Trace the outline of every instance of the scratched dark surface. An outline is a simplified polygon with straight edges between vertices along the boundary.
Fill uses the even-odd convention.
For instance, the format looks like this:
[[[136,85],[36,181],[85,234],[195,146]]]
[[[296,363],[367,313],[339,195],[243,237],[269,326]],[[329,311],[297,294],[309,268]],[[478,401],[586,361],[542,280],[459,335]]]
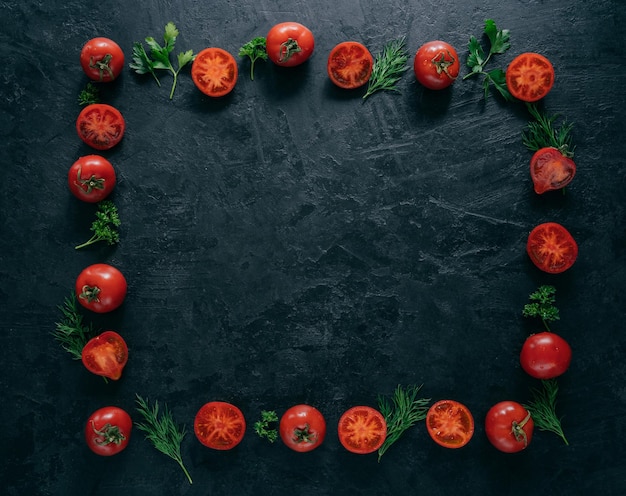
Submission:
[[[522,494],[547,495],[626,494],[624,438],[626,434],[626,336],[624,326],[626,268],[624,90],[626,5],[622,0],[392,1],[239,2],[26,0],[1,2],[0,145],[0,313],[2,339],[0,489],[5,495],[263,495]],[[89,37],[106,36],[118,41],[130,62],[132,43],[150,35],[160,40],[165,23],[174,21],[180,31],[176,51],[218,46],[236,55],[241,45],[286,19],[302,22],[316,35],[316,52],[304,66],[284,71],[261,61],[251,82],[246,61],[238,57],[240,77],[233,94],[216,102],[202,95],[183,69],[173,101],[168,100],[170,77],[162,73],[163,87],[126,69],[118,81],[102,88],[102,99],[122,110],[128,130],[120,146],[102,154],[114,163],[119,181],[113,197],[123,222],[120,245],[76,252],[73,247],[88,237],[94,208],[73,198],[66,187],[67,168],[79,157],[93,152],[76,137],[77,95],[87,81],[77,61],[81,46]],[[410,68],[401,80],[399,93],[378,93],[363,103],[360,92],[335,89],[326,76],[326,56],[336,43],[354,38],[377,53],[387,41],[405,35],[411,57],[423,42],[442,38],[455,46],[465,63],[468,37],[481,34],[487,17],[511,31],[512,48],[488,67],[505,67],[519,52],[538,51],[556,66],[556,84],[544,102],[545,109],[573,120],[578,172],[566,195],[533,193],[521,132],[530,118],[521,104],[507,104],[492,93],[485,102],[479,80],[458,80],[450,90],[434,94],[418,86]],[[534,383],[520,368],[517,357],[524,339],[541,325],[520,316],[529,293],[542,284],[554,284],[562,319],[553,327],[575,350],[571,368],[560,380],[558,407],[570,447],[550,433],[537,431],[529,449],[515,456],[497,452],[485,439],[483,419],[490,406],[505,398],[525,402]],[[420,422],[382,457],[350,455],[337,441],[336,422],[343,411],[356,404],[376,405],[377,395],[390,395],[398,384],[423,384],[423,397],[456,399],[469,406],[476,420],[475,438],[462,450],[447,450],[434,444]],[[95,261],[116,265],[126,276],[130,287],[123,307],[111,314],[84,318],[125,336],[131,355],[121,381],[106,384],[61,350],[50,334],[79,271]],[[96,457],[85,446],[81,431],[89,413],[105,405],[122,406],[136,419],[135,393],[166,404],[189,432],[182,445],[182,456],[195,482],[190,486],[175,462],[157,452],[136,429],[127,450],[112,458]],[[258,438],[251,428],[263,408],[282,412],[301,401],[318,407],[328,420],[328,438],[317,451],[302,455]],[[524,249],[529,230],[545,220],[563,223],[578,241],[581,256],[571,270],[555,277],[540,272],[529,262]],[[244,441],[230,453],[205,449],[191,432],[196,411],[210,400],[230,401],[242,409],[249,425]]]

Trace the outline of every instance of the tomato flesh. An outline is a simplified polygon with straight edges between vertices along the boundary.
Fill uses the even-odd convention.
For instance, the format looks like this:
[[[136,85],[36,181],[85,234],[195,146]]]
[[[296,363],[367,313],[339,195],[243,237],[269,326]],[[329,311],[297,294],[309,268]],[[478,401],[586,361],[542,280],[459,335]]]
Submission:
[[[561,375],[567,371],[570,365],[572,356],[572,351],[570,346],[562,337],[550,332],[542,332],[529,336],[526,340],[522,348],[520,355],[520,363],[524,371],[534,378],[545,380],[557,377]]]
[[[107,150],[118,144],[121,140],[125,131],[125,122],[119,110],[107,104],[91,104],[84,108],[80,113],[76,122],[76,127],[79,137],[87,144],[93,148],[99,150]]]
[[[555,77],[555,71],[550,61],[542,55],[537,53],[528,52],[519,55],[510,63],[506,71],[506,81],[509,92],[517,99],[527,102],[534,102],[539,100],[546,96],[553,86]]]
[[[373,57],[367,48],[359,42],[348,41],[339,44],[330,52],[327,64],[327,71],[330,79],[336,86],[346,89],[352,89],[360,87],[364,85],[369,81],[373,67]]]
[[[552,222],[548,222],[539,225],[534,228],[529,235],[527,243],[527,252],[531,260],[540,270],[554,274],[563,272],[571,267],[577,259],[578,253],[578,246],[571,234],[560,224]]]
[[[338,426],[338,434],[340,442],[348,451],[359,454],[366,454],[371,453],[379,449],[386,439],[387,427],[385,419],[381,413],[371,407],[363,406],[357,406],[349,409],[341,416]]]
[[[191,71],[192,79],[199,90],[206,95],[212,97],[221,97],[226,95],[232,91],[236,84],[238,76],[238,67],[235,59],[230,53],[223,49],[214,47],[210,47],[203,50],[197,54],[192,66]]]
[[[240,409],[230,403],[219,401],[213,401],[202,406],[196,415],[194,422],[194,431],[197,438],[203,445],[216,450],[230,450],[239,444],[244,437],[246,426],[245,419]]]
[[[89,371],[97,375],[103,376],[115,380],[120,379],[123,370],[128,360],[128,348],[123,338],[117,333],[113,331],[106,331],[96,337],[91,339],[84,347],[82,351],[82,362]]]
[[[576,164],[572,159],[563,155],[557,148],[549,147],[545,147],[536,151],[530,161],[530,173],[534,185],[534,189],[537,194],[541,194],[547,191],[561,189],[568,185],[573,179],[576,172]]]
[[[460,448],[466,445],[472,437],[474,432],[474,420],[468,408],[459,402],[452,400],[440,400],[431,406],[426,417],[426,425],[429,434],[434,441],[441,446],[448,448]]]

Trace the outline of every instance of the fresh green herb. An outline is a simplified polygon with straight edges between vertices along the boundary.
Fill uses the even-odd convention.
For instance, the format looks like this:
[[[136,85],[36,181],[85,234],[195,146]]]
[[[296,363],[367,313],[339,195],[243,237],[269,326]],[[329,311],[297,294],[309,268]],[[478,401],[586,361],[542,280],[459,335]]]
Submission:
[[[559,128],[554,127],[554,123],[558,115],[547,116],[539,110],[535,104],[527,103],[528,110],[535,120],[530,122],[527,127],[522,136],[524,145],[532,151],[536,151],[545,147],[552,147],[557,148],[565,157],[572,158],[574,155],[574,147],[572,143],[571,131],[574,124],[564,121]]]
[[[363,99],[367,98],[375,92],[383,90],[400,92],[396,85],[402,75],[408,68],[407,62],[409,53],[406,48],[406,40],[404,36],[400,38],[389,42],[384,46],[383,50],[376,55],[366,93],[364,94]]]
[[[99,90],[93,83],[89,82],[85,87],[79,94],[78,98],[78,102],[80,106],[88,105],[100,102],[99,94]]]
[[[566,445],[569,445],[562,428],[561,420],[557,417],[556,410],[556,400],[558,393],[558,384],[555,378],[547,380],[542,380],[542,390],[531,388],[531,401],[524,407],[530,412],[535,425],[538,429],[555,433],[563,440]]]
[[[170,411],[166,404],[162,412],[159,411],[159,404],[156,400],[151,408],[148,401],[137,394],[136,396],[137,410],[144,419],[144,423],[136,423],[137,428],[145,432],[146,439],[150,440],[156,449],[168,456],[177,462],[184,472],[190,484],[192,484],[192,480],[188,472],[183,463],[180,450],[182,441],[186,433],[185,426],[179,427],[174,421]]]
[[[121,224],[118,214],[117,208],[111,200],[103,200],[98,205],[98,209],[96,213],[96,219],[92,222],[91,231],[94,233],[89,240],[75,247],[75,249],[80,249],[100,241],[105,241],[110,245],[117,243],[120,239],[117,229]]]
[[[266,438],[272,443],[276,441],[278,437],[278,432],[275,428],[270,429],[269,426],[270,423],[278,421],[278,417],[275,411],[261,411],[261,420],[255,422],[254,427],[256,433],[262,438]]]
[[[267,60],[268,56],[266,50],[266,38],[262,37],[256,37],[245,44],[239,49],[239,57],[249,57],[250,61],[250,79],[254,81],[254,65],[257,59]]]
[[[530,294],[529,297],[532,302],[525,305],[522,312],[524,317],[540,317],[547,331],[551,331],[547,323],[561,319],[560,318],[558,308],[554,305],[556,289],[552,286],[548,285],[543,285],[538,288],[538,290]]]
[[[425,419],[428,409],[428,405],[431,399],[418,399],[417,397],[422,386],[409,386],[404,389],[399,385],[396,389],[392,398],[391,402],[385,397],[379,396],[378,401],[379,409],[386,421],[387,425],[387,436],[383,444],[378,451],[378,462],[389,447],[399,439],[404,432],[418,422]]]
[[[178,69],[174,69],[169,57],[174,48],[179,32],[173,22],[169,22],[165,27],[164,40],[165,44],[162,48],[159,43],[151,36],[144,39],[150,49],[150,56],[146,51],[143,45],[139,42],[133,43],[133,61],[129,66],[139,74],[151,74],[160,88],[161,84],[156,74],[155,70],[159,69],[168,70],[173,74],[173,82],[169,98],[172,100],[176,86],[178,74],[183,67],[194,60],[195,56],[192,50],[179,53],[177,57],[178,65]]]
[[[65,298],[63,304],[58,307],[61,311],[63,315],[63,319],[56,323],[56,327],[52,334],[57,341],[61,344],[62,348],[69,352],[76,361],[82,359],[82,350],[91,337],[95,334],[91,324],[87,325],[83,323],[83,316],[79,313],[77,305],[77,300],[74,292],[71,292],[70,296]]]
[[[468,45],[469,55],[467,61],[467,66],[472,70],[463,79],[478,75],[483,75],[483,86],[485,99],[487,99],[490,86],[492,84],[505,100],[511,101],[514,99],[507,88],[505,74],[504,70],[500,69],[485,71],[485,66],[494,54],[504,54],[510,47],[509,36],[509,30],[498,30],[495,23],[492,19],[486,19],[485,24],[484,33],[487,37],[490,43],[489,52],[486,56],[482,47],[476,37],[471,36]]]

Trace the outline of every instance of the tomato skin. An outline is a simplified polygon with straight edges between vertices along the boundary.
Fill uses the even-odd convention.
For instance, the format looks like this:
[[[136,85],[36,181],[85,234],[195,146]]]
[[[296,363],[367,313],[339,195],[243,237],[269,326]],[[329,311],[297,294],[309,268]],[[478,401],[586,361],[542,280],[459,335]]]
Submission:
[[[274,64],[284,67],[293,67],[302,64],[310,58],[314,50],[315,44],[314,36],[310,30],[302,24],[295,22],[284,22],[275,25],[270,29],[266,37],[266,50],[269,58]]]
[[[212,97],[221,97],[226,95],[232,91],[236,84],[238,76],[238,67],[235,58],[228,51],[215,47],[210,47],[203,50],[197,54],[192,64],[191,73],[192,79],[197,88],[206,95]]]
[[[119,453],[125,449],[129,443],[132,429],[132,421],[130,415],[123,409],[113,406],[107,406],[94,411],[89,417],[86,423],[84,432],[87,445],[93,452],[101,456],[111,456]]]
[[[348,89],[352,89],[360,87],[367,84],[371,76],[374,61],[373,57],[369,51],[363,44],[352,41],[345,41],[335,46],[330,52],[327,64],[327,72],[332,83],[341,88]]]
[[[486,416],[485,423],[485,431],[488,439],[495,448],[506,453],[515,453],[523,450],[530,444],[534,428],[534,422],[528,411],[519,403],[512,401],[502,401],[491,407]]]
[[[446,448],[456,449],[465,446],[472,438],[474,431],[474,419],[469,409],[464,405],[454,400],[439,400],[430,407],[426,417],[426,428],[431,438],[439,445]]]
[[[96,313],[106,313],[114,310],[122,304],[125,298],[127,291],[127,283],[125,278],[121,272],[116,268],[110,265],[101,263],[97,263],[87,267],[78,275],[75,285],[75,290],[78,302],[84,307]]]
[[[556,148],[552,147],[545,147],[536,151],[530,161],[530,173],[534,187],[534,191],[538,194],[542,194],[547,191],[561,189],[568,185],[573,179],[576,172],[576,164],[571,158],[567,157]]]
[[[561,273],[570,268],[576,260],[578,255],[578,246],[576,242],[569,232],[560,224],[553,222],[548,222],[539,225],[534,228],[529,235],[527,243],[527,252],[532,262],[542,271],[553,274]]]
[[[313,450],[320,446],[323,442],[326,434],[326,422],[321,412],[312,406],[302,404],[293,406],[286,411],[280,419],[279,428],[279,434],[284,444],[291,449],[298,452],[308,452]]]
[[[123,51],[117,43],[110,39],[103,37],[97,37],[87,41],[82,48],[80,54],[80,63],[83,70],[90,79],[101,82],[110,82],[114,80],[121,74],[125,60]]]
[[[99,375],[114,380],[120,379],[123,370],[128,360],[128,349],[126,343],[122,337],[114,331],[105,331],[87,342],[82,351],[82,361],[86,368],[95,375]]]
[[[567,371],[570,365],[572,356],[572,351],[570,345],[561,337],[551,332],[541,332],[527,337],[520,354],[520,363],[524,371],[534,378],[544,380],[558,377]]]
[[[75,197],[85,202],[94,203],[101,201],[110,195],[114,188],[116,183],[116,173],[111,163],[105,158],[98,155],[88,155],[79,158],[70,168],[68,172],[68,185],[71,192]]]
[[[507,88],[513,97],[525,102],[535,102],[541,99],[547,95],[553,86],[555,78],[555,71],[550,61],[544,56],[540,54],[531,52],[527,52],[521,54],[514,58],[507,68],[505,76]]]
[[[368,406],[354,406],[343,413],[338,424],[338,435],[340,442],[345,449],[353,453],[360,454],[369,454],[379,449],[386,439],[387,425],[384,416],[377,410]]]
[[[422,85],[429,89],[436,90],[440,90],[449,87],[455,81],[458,76],[460,68],[459,56],[453,46],[443,41],[435,40],[424,44],[418,49],[414,58],[414,72],[417,79]]]
[[[122,140],[125,130],[125,121],[119,110],[112,106],[106,104],[95,103],[86,106],[80,113],[76,121],[76,128],[78,135],[83,142],[95,149],[100,150],[107,150],[112,148]]]
[[[243,438],[246,430],[246,425],[244,416],[240,409],[230,403],[219,401],[213,401],[207,403],[200,408],[195,417],[194,422],[194,432],[200,443],[207,447],[217,450],[230,450],[239,444]]]

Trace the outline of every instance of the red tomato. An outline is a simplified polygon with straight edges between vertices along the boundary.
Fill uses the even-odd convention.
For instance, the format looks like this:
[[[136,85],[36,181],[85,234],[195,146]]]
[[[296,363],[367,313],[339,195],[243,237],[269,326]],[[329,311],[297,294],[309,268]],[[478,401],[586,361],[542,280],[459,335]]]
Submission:
[[[105,331],[87,342],[82,351],[82,361],[86,368],[94,374],[109,378],[113,380],[117,380],[121,377],[123,369],[128,361],[128,348],[123,338],[117,333],[113,331]]]
[[[554,84],[555,74],[554,68],[548,59],[542,55],[536,53],[528,52],[519,55],[510,63],[506,71],[506,81],[507,87],[512,96],[520,100],[527,102],[535,102],[546,96]]]
[[[527,243],[527,253],[534,264],[543,271],[554,274],[563,272],[571,267],[576,260],[578,253],[578,246],[571,234],[560,224],[552,222],[548,222],[539,225],[534,228],[529,235]]]
[[[428,433],[435,442],[441,446],[448,448],[460,448],[466,445],[472,437],[474,432],[474,420],[468,408],[459,402],[452,400],[440,400],[431,406],[426,417],[426,425]]]
[[[352,89],[360,87],[366,84],[369,80],[372,72],[374,60],[371,54],[365,46],[360,43],[352,41],[348,41],[337,44],[330,52],[327,64],[327,70],[330,80],[336,85],[341,88],[348,89]]]
[[[238,67],[235,58],[227,51],[220,48],[211,47],[203,50],[197,54],[191,68],[191,76],[197,88],[203,93],[211,97],[221,97],[231,92],[236,84],[238,76]]]
[[[326,431],[326,423],[322,414],[315,408],[308,405],[300,404],[292,407],[285,412],[281,418],[279,425],[279,432],[282,440],[286,446],[295,451],[300,452],[306,452],[311,451],[321,445],[325,437]]]
[[[123,137],[125,130],[125,121],[120,112],[115,108],[109,105],[96,103],[86,106],[80,113],[76,122],[76,127],[79,137],[88,145],[97,150],[107,150],[113,147],[119,143]]]
[[[80,200],[91,203],[96,203],[108,197],[115,187],[116,181],[116,173],[111,163],[106,159],[98,155],[89,155],[79,158],[70,168],[68,174],[68,183],[70,191]]]
[[[240,409],[230,403],[218,401],[213,401],[202,406],[195,416],[194,425],[194,431],[197,438],[203,445],[216,450],[230,450],[239,444],[244,437],[246,426],[245,419]]]
[[[125,278],[121,272],[114,267],[107,264],[98,263],[87,267],[80,273],[76,280],[75,286],[75,290],[78,300],[84,307],[97,313],[105,313],[114,310],[120,306],[125,298],[127,290],[127,283]]]
[[[296,22],[284,22],[275,25],[271,28],[266,37],[266,49],[269,59],[277,65],[285,67],[292,67],[303,63],[310,58],[314,50],[315,43],[313,34],[308,28]]]
[[[344,412],[339,421],[338,428],[338,436],[341,443],[348,451],[359,454],[366,454],[371,453],[379,449],[386,439],[387,427],[384,416],[378,411],[368,406],[355,406]]]
[[[129,442],[132,429],[132,420],[128,413],[123,409],[113,406],[109,406],[97,410],[90,415],[85,427],[85,439],[88,447],[95,453],[102,456],[112,456],[124,450],[127,446]]]
[[[83,47],[80,54],[80,63],[83,70],[90,79],[102,82],[111,82],[119,76],[124,66],[124,55],[122,50],[119,45],[110,39],[102,37],[98,37],[87,41]]]
[[[529,336],[523,345],[520,356],[520,362],[522,367],[526,373],[535,378],[543,380],[558,377],[568,370],[571,362],[572,352],[571,348],[567,342],[559,336],[551,332],[542,332]]]
[[[426,43],[420,47],[416,53],[414,60],[414,71],[417,79],[424,87],[434,90],[444,89],[452,84],[458,76],[460,67],[459,58],[454,48],[449,44],[443,41],[435,40]]]
[[[534,427],[534,422],[529,412],[519,403],[512,401],[502,401],[491,408],[486,415],[485,426],[486,435],[492,445],[502,452],[511,453],[518,452],[525,449],[531,441]]]
[[[530,174],[534,185],[534,189],[537,194],[541,194],[547,191],[561,189],[568,185],[572,180],[576,172],[576,164],[572,159],[567,157],[556,148],[550,147],[545,147],[536,151],[530,161]]]

